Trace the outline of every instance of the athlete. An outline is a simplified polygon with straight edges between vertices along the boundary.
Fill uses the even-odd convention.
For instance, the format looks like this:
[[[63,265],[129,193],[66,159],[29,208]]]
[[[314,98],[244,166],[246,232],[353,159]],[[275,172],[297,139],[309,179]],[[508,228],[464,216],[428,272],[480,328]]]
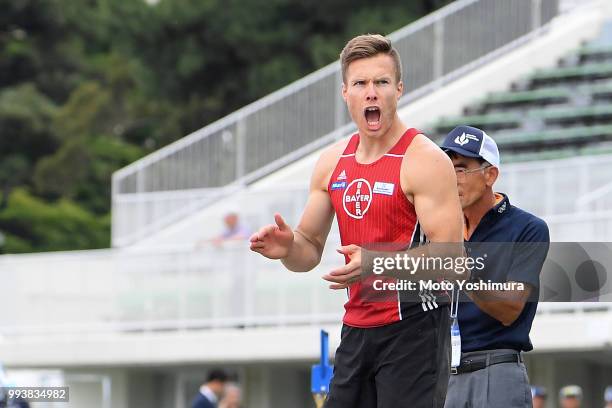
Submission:
[[[414,407],[443,407],[448,378],[449,309],[430,294],[424,294],[422,302],[401,302],[398,295],[394,301],[365,301],[361,295],[365,284],[360,280],[362,247],[370,244],[387,243],[409,248],[425,242],[462,242],[462,217],[453,166],[448,156],[419,131],[407,127],[397,115],[397,103],[403,92],[401,64],[398,53],[387,38],[379,35],[362,35],[349,40],[340,55],[343,79],[342,95],[359,132],[331,146],[321,154],[312,175],[309,198],[298,226],[293,231],[279,214],[274,214],[275,224],[264,226],[250,238],[250,248],[268,258],[279,259],[291,272],[311,271],[320,261],[327,236],[335,214],[338,220],[342,245],[337,251],[345,256],[345,265],[324,275],[332,289],[347,289],[349,298],[346,304],[340,345],[336,352],[334,373],[326,408],[376,407],[381,408]]]

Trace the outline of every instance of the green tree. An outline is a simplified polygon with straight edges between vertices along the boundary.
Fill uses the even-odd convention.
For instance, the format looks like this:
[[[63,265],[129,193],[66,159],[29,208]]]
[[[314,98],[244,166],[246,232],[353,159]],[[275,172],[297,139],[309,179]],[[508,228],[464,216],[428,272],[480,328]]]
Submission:
[[[0,213],[0,228],[6,235],[5,251],[10,253],[36,251],[51,251],[71,249],[86,249],[107,247],[109,243],[110,222],[108,217],[97,217],[75,204],[69,200],[63,199],[55,203],[48,203],[29,194],[26,190],[19,188],[14,191],[10,198],[8,207]]]
[[[11,154],[13,155],[4,156],[0,161],[0,186],[1,190],[0,205],[0,211],[7,207],[11,191],[17,186],[21,185],[27,178],[28,172],[29,171],[27,159],[23,155],[17,154]]]
[[[35,83],[39,89],[56,103],[63,102],[70,90],[79,80],[78,54],[68,45],[70,32],[67,28],[65,19],[61,11],[61,4],[56,0],[0,0],[0,72],[0,88],[17,85],[26,82]]]
[[[52,124],[56,111],[55,105],[46,97],[37,91],[33,84],[26,84],[6,89],[0,91],[0,186],[1,192],[0,209],[6,208],[12,189],[19,185],[28,183],[32,172],[32,168],[38,159],[53,152],[58,147],[58,141],[53,131]]]
[[[340,49],[349,38],[363,32],[389,33],[448,1],[444,0],[420,0],[400,3],[388,0],[373,3],[362,0],[307,1],[273,0],[161,0],[154,6],[143,0],[0,0],[0,181],[0,228],[7,238],[7,252],[95,248],[108,245],[111,173],[147,153],[169,143],[337,59]]]

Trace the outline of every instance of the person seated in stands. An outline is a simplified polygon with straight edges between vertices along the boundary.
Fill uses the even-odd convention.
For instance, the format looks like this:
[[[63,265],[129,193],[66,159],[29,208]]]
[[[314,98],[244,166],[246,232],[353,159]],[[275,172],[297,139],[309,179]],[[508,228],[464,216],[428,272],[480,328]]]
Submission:
[[[238,213],[233,211],[228,213],[224,217],[224,222],[225,228],[223,232],[218,236],[217,236],[213,242],[218,245],[225,241],[240,240],[244,240],[248,239],[251,234],[251,232],[240,220]]]
[[[223,219],[224,227],[223,231],[218,235],[211,239],[202,239],[197,243],[197,247],[202,247],[211,242],[215,247],[221,247],[224,242],[239,241],[247,240],[251,234],[251,230],[243,223],[241,221],[238,212],[234,211],[230,211],[224,215]]]

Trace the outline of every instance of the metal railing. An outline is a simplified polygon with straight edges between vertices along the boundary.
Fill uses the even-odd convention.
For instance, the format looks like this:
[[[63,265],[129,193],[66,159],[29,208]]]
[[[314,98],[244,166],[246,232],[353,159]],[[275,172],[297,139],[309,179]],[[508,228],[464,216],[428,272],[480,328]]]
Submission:
[[[112,214],[113,236],[113,246],[119,246],[136,241],[150,233],[170,224],[175,221],[204,207],[229,194],[239,190],[234,185],[222,188],[197,189],[174,191],[165,191],[146,193],[147,199],[143,201],[142,194],[137,193],[123,194],[114,197]]]
[[[567,239],[567,225],[576,225],[583,215],[594,213],[602,214],[612,209],[612,194],[609,177],[612,172],[612,154],[599,156],[584,156],[568,159],[548,160],[537,162],[502,164],[500,177],[495,186],[495,190],[509,194],[511,202],[524,209],[542,217],[552,217],[565,214],[583,214],[573,220],[564,220],[557,239]],[[208,211],[184,223],[178,222],[163,235],[155,235],[141,245],[148,246],[191,243],[215,236],[221,228],[223,215],[231,209],[239,212],[244,221],[251,229],[272,222],[272,214],[279,211],[291,225],[296,225],[302,212],[308,196],[307,181],[303,179],[302,183],[276,183],[272,187],[243,189],[221,200],[211,199],[212,204]],[[180,194],[168,192],[156,193],[167,197],[169,206],[175,206],[185,212],[175,211],[178,216],[191,212],[198,204],[198,196],[188,191]],[[598,226],[594,224],[593,237],[611,236],[605,222]],[[133,219],[144,216],[155,218],[156,212],[139,212],[136,204],[133,214],[128,215]],[[194,205],[189,205],[192,199],[196,201]],[[130,238],[128,230],[125,237]]]
[[[204,207],[210,194],[205,189],[247,184],[354,130],[340,94],[341,76],[339,62],[335,62],[274,93],[267,96],[116,172],[113,176],[113,246],[120,246],[128,244],[175,220],[178,215],[169,210],[166,199],[148,193],[169,191],[196,190],[203,198],[193,201]],[[471,69],[537,35],[558,12],[558,0],[459,0],[389,35],[402,56],[406,94],[399,103],[405,104],[444,85]],[[166,215],[162,217],[133,217],[129,214],[142,212]],[[124,199],[126,195],[134,195],[128,200]],[[157,209],[158,203],[164,210]]]
[[[612,208],[612,181],[582,196],[577,200],[576,207],[579,212],[603,211],[607,208]]]
[[[545,217],[555,215],[597,210],[601,211],[612,210],[612,195],[602,195],[595,207],[589,206],[593,201],[585,201],[584,197],[590,197],[593,193],[606,188],[610,182],[609,176],[612,172],[612,155],[602,155],[600,156],[582,156],[568,159],[546,160],[535,162],[515,163],[501,166],[500,177],[495,186],[495,190],[509,193],[511,203],[515,203],[522,208],[535,214]]]
[[[571,314],[582,315],[588,313],[598,313],[605,312],[609,313],[612,312],[612,303],[606,302],[540,302],[538,305],[537,314],[540,315]]]
[[[591,241],[596,242],[612,242],[612,210],[607,210],[587,213],[575,213],[552,215],[543,218],[548,225],[552,240],[559,242]]]
[[[591,222],[593,214],[604,214],[608,211],[612,211],[612,192],[602,196],[602,192],[606,192],[610,182],[609,176],[612,172],[612,155],[582,156],[574,158],[522,163],[502,164],[499,178],[494,187],[496,191],[508,194],[511,203],[537,215],[551,220],[551,231],[556,230],[556,240],[612,240],[612,230],[606,222]],[[207,211],[196,218],[190,218],[186,223],[178,223],[166,233],[143,242],[142,247],[180,243],[184,244],[196,242],[201,239],[214,237],[222,227],[222,218],[228,208],[237,209],[244,223],[251,229],[273,222],[272,214],[280,212],[289,224],[296,226],[308,197],[308,186],[304,184],[275,184],[270,187],[249,188],[238,192],[211,207]],[[589,199],[597,194],[598,199],[585,204],[585,198]],[[584,218],[584,231],[579,230]],[[572,216],[560,219],[565,213]]]

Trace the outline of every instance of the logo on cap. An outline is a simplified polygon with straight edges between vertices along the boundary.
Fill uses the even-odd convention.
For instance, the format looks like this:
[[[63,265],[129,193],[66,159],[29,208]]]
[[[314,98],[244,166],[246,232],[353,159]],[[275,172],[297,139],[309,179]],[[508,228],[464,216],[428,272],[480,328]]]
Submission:
[[[470,134],[465,134],[467,133],[463,132],[462,135],[458,136],[454,139],[454,142],[459,145],[462,146],[466,144],[471,140],[479,141],[478,137],[475,136]]]

